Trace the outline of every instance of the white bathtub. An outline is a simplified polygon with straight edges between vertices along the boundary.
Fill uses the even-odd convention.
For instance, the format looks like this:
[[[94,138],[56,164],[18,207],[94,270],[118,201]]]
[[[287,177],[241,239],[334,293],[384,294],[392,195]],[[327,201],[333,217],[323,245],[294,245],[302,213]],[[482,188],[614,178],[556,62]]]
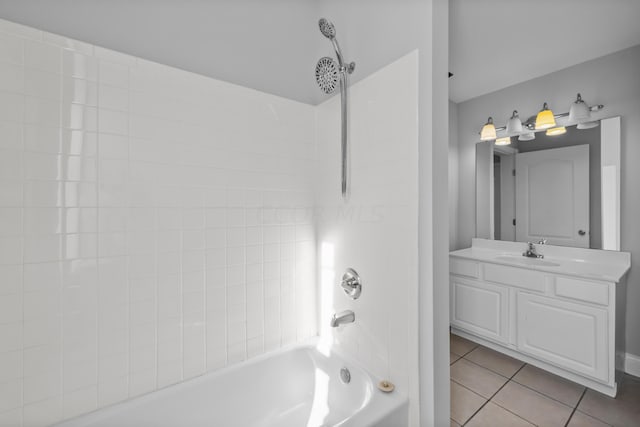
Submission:
[[[333,354],[328,358],[311,345],[280,351],[175,385],[135,399],[59,424],[58,427],[244,427],[313,427],[328,426],[355,427],[407,427],[407,397],[397,392],[386,394],[376,389],[377,380],[362,369]],[[344,366],[350,371],[351,379],[348,384],[342,383],[339,372]]]

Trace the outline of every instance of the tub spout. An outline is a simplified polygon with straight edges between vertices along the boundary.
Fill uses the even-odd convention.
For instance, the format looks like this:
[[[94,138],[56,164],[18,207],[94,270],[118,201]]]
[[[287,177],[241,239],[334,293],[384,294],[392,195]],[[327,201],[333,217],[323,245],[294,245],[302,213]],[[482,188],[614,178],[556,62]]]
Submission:
[[[355,315],[353,311],[349,310],[346,310],[339,313],[333,314],[330,324],[331,327],[337,327],[342,324],[351,323],[355,322]]]

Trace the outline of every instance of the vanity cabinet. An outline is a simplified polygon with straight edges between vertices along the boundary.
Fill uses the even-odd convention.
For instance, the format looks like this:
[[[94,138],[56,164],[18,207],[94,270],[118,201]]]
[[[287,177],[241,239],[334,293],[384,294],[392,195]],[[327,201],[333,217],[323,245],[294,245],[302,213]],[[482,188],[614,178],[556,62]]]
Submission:
[[[480,282],[452,276],[451,281],[451,323],[473,333],[501,343],[507,343],[508,339],[508,287]]]
[[[451,255],[450,260],[450,323],[454,333],[614,397],[616,392],[615,371],[615,311],[617,282],[610,280],[597,280],[563,274],[561,267],[556,273],[526,266],[514,266],[482,260],[466,259]]]

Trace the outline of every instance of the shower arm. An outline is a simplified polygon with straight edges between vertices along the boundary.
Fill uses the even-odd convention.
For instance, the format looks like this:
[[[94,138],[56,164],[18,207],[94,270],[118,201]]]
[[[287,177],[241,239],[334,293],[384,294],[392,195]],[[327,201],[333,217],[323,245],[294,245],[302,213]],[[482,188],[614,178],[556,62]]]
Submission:
[[[336,38],[332,37],[330,40],[334,48],[340,69],[340,73],[346,73],[350,74],[354,72],[355,66],[355,62],[345,63],[342,53]]]

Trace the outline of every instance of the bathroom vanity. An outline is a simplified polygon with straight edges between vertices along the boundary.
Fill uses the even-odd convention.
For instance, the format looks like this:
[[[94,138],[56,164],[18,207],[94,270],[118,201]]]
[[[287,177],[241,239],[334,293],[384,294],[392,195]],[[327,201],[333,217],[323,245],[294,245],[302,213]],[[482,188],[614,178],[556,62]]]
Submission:
[[[527,247],[526,243],[473,239],[472,247],[450,253],[450,322],[453,333],[611,396],[616,396],[616,351],[625,353],[620,347],[624,333],[624,301],[626,288],[625,277],[631,262],[629,253],[535,244],[535,248],[544,258],[523,257]]]

